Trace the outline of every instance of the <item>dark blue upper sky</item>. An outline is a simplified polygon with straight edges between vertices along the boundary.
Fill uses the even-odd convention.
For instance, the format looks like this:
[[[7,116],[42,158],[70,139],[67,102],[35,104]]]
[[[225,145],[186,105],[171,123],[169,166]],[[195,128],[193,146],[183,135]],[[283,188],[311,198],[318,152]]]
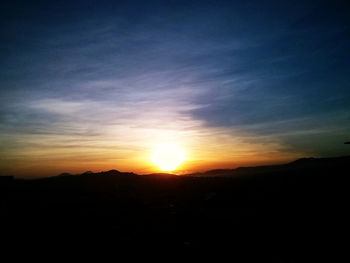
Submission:
[[[62,138],[75,137],[81,145],[85,142],[106,143],[111,125],[120,125],[113,128],[121,137],[124,129],[139,129],[159,125],[158,121],[174,123],[167,129],[205,134],[206,128],[213,137],[218,130],[249,144],[273,143],[277,152],[289,152],[319,156],[330,156],[348,154],[349,150],[343,142],[350,139],[350,47],[349,8],[345,1],[56,1],[9,1],[2,4],[0,14],[1,27],[0,94],[0,121],[2,153],[12,160],[23,160],[27,157],[18,155],[19,149],[28,149],[28,155],[39,152],[42,136],[56,134],[55,145],[65,144]]]

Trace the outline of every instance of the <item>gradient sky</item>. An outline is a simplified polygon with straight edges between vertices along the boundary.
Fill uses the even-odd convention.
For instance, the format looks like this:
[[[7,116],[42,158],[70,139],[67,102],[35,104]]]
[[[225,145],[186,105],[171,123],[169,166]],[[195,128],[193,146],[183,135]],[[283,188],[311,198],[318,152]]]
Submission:
[[[166,1],[11,1],[1,4],[0,15],[1,32],[0,89],[0,173],[21,176],[41,176],[69,172],[73,173],[114,169],[144,173],[157,171],[149,158],[159,144],[170,142],[177,144],[185,151],[187,160],[176,172],[183,173],[218,168],[232,168],[243,165],[256,165],[285,162],[304,156],[324,157],[350,154],[350,149],[344,142],[350,140],[350,23],[349,8],[339,1]]]

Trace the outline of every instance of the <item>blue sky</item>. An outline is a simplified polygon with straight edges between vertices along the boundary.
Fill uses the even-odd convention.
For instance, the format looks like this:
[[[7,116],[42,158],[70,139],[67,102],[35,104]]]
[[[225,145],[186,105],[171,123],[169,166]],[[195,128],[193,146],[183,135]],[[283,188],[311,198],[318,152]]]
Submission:
[[[46,174],[61,171],[80,171],[92,163],[95,169],[116,168],[129,169],[133,163],[140,163],[135,169],[140,172],[153,170],[144,160],[155,144],[169,141],[178,143],[188,150],[188,172],[202,167],[231,167],[243,164],[278,162],[304,156],[335,156],[349,154],[349,148],[342,143],[350,139],[349,26],[348,6],[340,1],[80,1],[34,1],[10,1],[3,4],[1,12],[0,111],[0,154],[4,160],[0,167],[3,173],[25,173],[42,169]]]

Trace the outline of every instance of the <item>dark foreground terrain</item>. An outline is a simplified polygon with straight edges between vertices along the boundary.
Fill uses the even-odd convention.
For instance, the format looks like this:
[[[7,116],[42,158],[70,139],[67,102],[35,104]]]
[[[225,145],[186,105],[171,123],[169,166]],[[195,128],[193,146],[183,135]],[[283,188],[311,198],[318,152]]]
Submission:
[[[2,177],[0,183],[2,237],[15,247],[34,245],[38,250],[45,246],[57,247],[62,252],[68,247],[84,246],[87,250],[99,247],[112,248],[115,253],[131,247],[136,251],[140,248],[147,248],[157,251],[171,248],[175,252],[181,249],[207,251],[227,251],[238,261],[268,262],[315,262],[328,257],[332,259],[346,250],[346,233],[348,205],[347,199],[348,186],[345,179],[348,175],[350,157],[324,159],[302,159],[286,165],[219,170],[188,176],[177,176],[164,174],[140,175],[115,171],[77,175],[63,175],[50,178],[34,180],[13,180]]]

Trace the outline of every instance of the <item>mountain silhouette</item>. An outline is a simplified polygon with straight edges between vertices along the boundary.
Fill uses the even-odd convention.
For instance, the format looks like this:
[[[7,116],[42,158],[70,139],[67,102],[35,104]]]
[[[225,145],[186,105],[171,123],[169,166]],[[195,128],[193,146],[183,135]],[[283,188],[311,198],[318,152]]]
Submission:
[[[179,175],[168,173],[158,173],[144,174],[138,176],[141,176],[151,178],[160,178],[183,177],[228,177],[235,176],[261,174],[275,172],[280,172],[292,170],[301,170],[311,168],[323,168],[329,166],[333,166],[342,165],[350,161],[350,156],[342,156],[344,157],[322,158],[317,158],[311,157],[298,159],[289,163],[277,165],[254,166],[252,167],[240,167],[233,169],[217,169],[201,172]],[[137,176],[137,174],[130,172],[122,172],[113,169],[108,171],[96,172],[88,171],[81,174],[77,174],[63,173],[57,176],[109,176],[126,175]]]
[[[87,172],[76,175],[65,174],[58,176],[33,180],[23,180],[7,177],[0,180],[2,218],[6,227],[3,232],[4,237],[13,237],[28,245],[33,236],[49,245],[59,245],[58,240],[65,239],[65,246],[83,246],[85,250],[94,249],[99,246],[119,251],[128,248],[137,251],[143,247],[151,251],[171,248],[174,252],[183,249],[204,249],[209,251],[220,250],[231,251],[237,261],[262,262],[298,262],[302,259],[313,261],[324,259],[327,254],[333,256],[332,247],[339,245],[336,233],[342,233],[348,224],[346,219],[348,187],[347,181],[350,156],[335,158],[303,158],[287,164],[216,170],[179,176],[165,173],[142,175],[114,170],[99,172]]]
[[[345,157],[323,158],[316,158],[312,157],[306,158],[301,158],[294,161],[286,164],[276,165],[272,165],[249,167],[239,167],[235,169],[219,169],[211,170],[201,173],[193,173],[185,176],[206,177],[227,177],[245,175],[245,176],[251,174],[251,175],[258,174],[276,172],[280,172],[294,170],[301,170],[313,168],[321,168],[329,166],[333,166],[342,165],[350,161],[350,156],[343,156]]]

